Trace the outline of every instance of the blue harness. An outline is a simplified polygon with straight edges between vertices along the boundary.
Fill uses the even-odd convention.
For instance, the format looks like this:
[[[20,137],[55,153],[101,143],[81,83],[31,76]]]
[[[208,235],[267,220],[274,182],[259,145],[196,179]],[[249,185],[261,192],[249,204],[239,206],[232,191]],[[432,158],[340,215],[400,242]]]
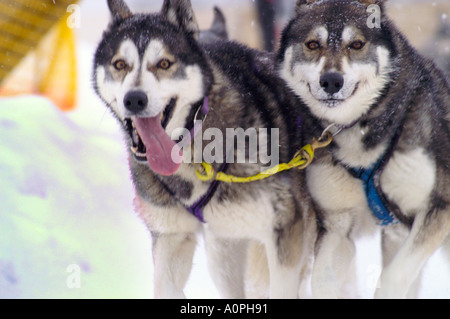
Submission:
[[[390,211],[387,206],[387,201],[384,196],[384,195],[377,185],[379,185],[379,178],[382,171],[381,167],[384,162],[385,156],[383,156],[380,160],[371,167],[367,169],[363,168],[350,168],[349,170],[352,175],[356,178],[361,180],[364,188],[368,205],[377,219],[380,221],[380,225],[385,226],[392,224],[397,222],[394,216]]]
[[[393,212],[397,211],[395,205],[392,205],[386,198],[381,189],[380,181],[380,177],[385,165],[392,154],[400,138],[401,133],[403,129],[403,122],[398,128],[396,133],[392,139],[389,147],[384,155],[371,167],[367,168],[347,168],[350,173],[356,178],[360,179],[363,185],[368,205],[374,215],[379,221],[379,225],[386,226],[399,223]]]

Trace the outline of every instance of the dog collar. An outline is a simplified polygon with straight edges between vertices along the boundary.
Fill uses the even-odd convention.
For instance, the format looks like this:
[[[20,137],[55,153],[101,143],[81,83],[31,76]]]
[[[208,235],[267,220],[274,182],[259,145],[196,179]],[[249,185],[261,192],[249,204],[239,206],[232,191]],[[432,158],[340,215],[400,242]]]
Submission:
[[[360,121],[358,120],[348,125],[340,125],[335,123],[331,124],[323,131],[322,136],[323,136],[328,132],[334,137],[341,133],[344,130],[352,128]]]
[[[186,139],[179,142],[179,147],[183,148],[188,145],[191,144],[197,134],[202,131],[202,128],[205,121],[208,115],[210,110],[209,105],[209,99],[206,95],[203,100],[203,102],[197,110],[194,116],[194,119],[191,128],[188,128],[190,133],[190,139]],[[202,120],[198,120],[199,115],[203,116],[202,117]]]

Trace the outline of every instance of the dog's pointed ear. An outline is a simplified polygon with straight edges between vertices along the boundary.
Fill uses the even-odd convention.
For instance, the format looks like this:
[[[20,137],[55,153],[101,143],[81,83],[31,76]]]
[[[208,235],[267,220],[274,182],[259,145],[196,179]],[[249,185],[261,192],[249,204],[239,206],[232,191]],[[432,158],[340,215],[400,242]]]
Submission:
[[[123,0],[108,0],[107,3],[113,19],[113,21],[118,21],[123,20],[131,16],[132,16],[132,12]]]
[[[161,11],[161,15],[169,21],[180,29],[192,34],[197,40],[200,32],[199,28],[190,0],[164,0],[163,6]]]
[[[227,26],[226,19],[223,13],[219,8],[215,6],[214,9],[214,17],[213,22],[211,28],[211,30],[221,38],[225,40],[229,39],[228,38]]]
[[[302,9],[306,6],[311,4],[317,1],[318,0],[297,0],[296,5],[296,10],[298,14],[301,10]]]

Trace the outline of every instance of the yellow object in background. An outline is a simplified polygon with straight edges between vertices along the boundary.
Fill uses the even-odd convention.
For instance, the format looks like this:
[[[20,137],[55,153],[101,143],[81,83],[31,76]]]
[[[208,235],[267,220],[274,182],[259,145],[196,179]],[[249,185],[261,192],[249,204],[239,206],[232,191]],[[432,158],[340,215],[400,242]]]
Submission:
[[[72,110],[76,104],[77,74],[75,40],[75,31],[70,26],[69,20],[71,13],[67,12],[69,6],[78,2],[74,0],[1,0],[0,5],[0,96],[8,96],[22,94],[40,94],[50,98],[61,110]]]

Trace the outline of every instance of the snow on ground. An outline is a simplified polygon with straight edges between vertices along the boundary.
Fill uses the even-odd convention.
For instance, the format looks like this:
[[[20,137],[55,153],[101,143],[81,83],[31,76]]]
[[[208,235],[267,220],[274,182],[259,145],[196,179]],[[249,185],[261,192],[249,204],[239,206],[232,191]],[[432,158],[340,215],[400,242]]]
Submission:
[[[2,131],[0,163],[1,185],[0,201],[1,205],[0,244],[0,297],[17,298],[146,297],[150,295],[144,282],[150,285],[150,270],[151,262],[146,245],[136,245],[136,242],[149,242],[143,227],[133,213],[130,205],[133,191],[122,154],[123,149],[116,141],[117,135],[105,128],[85,127],[75,122],[68,116],[59,112],[47,100],[33,97],[1,100],[0,125]],[[81,289],[69,289],[66,282],[79,266]]]
[[[151,239],[145,227],[133,210],[132,203],[134,192],[129,173],[125,148],[118,124],[94,94],[91,88],[90,71],[93,48],[91,43],[81,43],[79,48],[80,64],[80,93],[79,107],[72,113],[62,113],[45,98],[28,96],[0,100],[0,298],[153,298],[153,270],[151,252]],[[372,296],[380,264],[379,249],[376,236],[358,243],[358,272],[361,297],[368,298]],[[420,298],[450,298],[450,273],[438,254],[430,262],[425,272],[425,278]],[[200,239],[194,263],[193,271],[185,291],[188,298],[217,298],[218,294],[211,281],[207,270],[203,244]]]

